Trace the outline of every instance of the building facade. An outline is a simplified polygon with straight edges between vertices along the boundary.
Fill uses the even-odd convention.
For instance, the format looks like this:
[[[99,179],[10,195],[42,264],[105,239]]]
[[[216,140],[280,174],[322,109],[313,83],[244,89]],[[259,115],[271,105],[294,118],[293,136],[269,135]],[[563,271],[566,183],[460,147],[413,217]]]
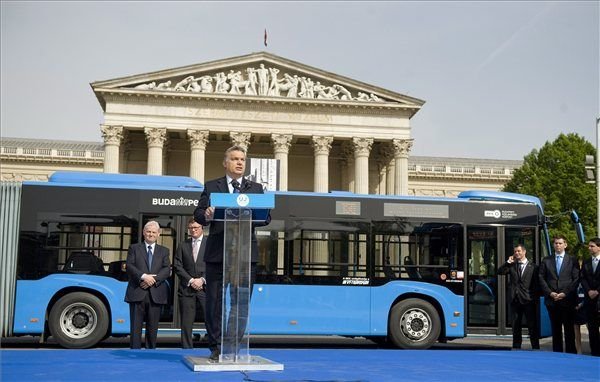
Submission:
[[[92,83],[92,88],[104,112],[104,122],[100,127],[104,143],[2,139],[2,180],[42,179],[56,169],[191,176],[201,182],[223,175],[222,154],[231,144],[246,147],[249,158],[275,158],[279,164],[279,189],[284,190],[326,192],[337,190],[374,194],[426,195],[454,196],[464,189],[498,190],[509,180],[521,161],[499,161],[450,158],[410,157],[412,144],[410,120],[420,109],[424,101],[360,82],[264,52],[200,64]]]

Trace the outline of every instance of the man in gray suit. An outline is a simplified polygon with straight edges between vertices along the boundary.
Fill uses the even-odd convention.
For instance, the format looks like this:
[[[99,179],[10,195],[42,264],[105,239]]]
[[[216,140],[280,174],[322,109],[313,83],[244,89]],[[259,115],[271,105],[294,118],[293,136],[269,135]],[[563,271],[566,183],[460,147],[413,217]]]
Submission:
[[[548,311],[552,329],[553,352],[563,352],[563,326],[564,328],[565,352],[576,354],[574,325],[577,301],[577,289],[579,282],[579,265],[577,259],[566,254],[567,242],[565,236],[556,236],[553,240],[555,253],[543,259],[540,265],[539,272],[540,287],[544,294],[546,307]]]
[[[539,349],[539,338],[536,312],[538,297],[538,269],[536,265],[527,260],[525,245],[519,244],[514,247],[513,254],[498,270],[498,274],[503,275],[510,274],[510,279],[511,297],[513,341],[512,345],[513,349],[520,349],[522,342],[522,318],[525,316],[529,333],[532,349]]]
[[[184,241],[177,249],[174,261],[174,268],[179,280],[179,286],[178,293],[181,315],[181,334],[182,348],[187,349],[193,348],[192,331],[197,307],[201,307],[203,322],[205,314],[205,264],[203,258],[206,245],[206,241],[203,235],[203,230],[202,225],[196,223],[193,217],[188,220],[188,230],[190,238]]]
[[[126,263],[126,269],[129,280],[124,300],[130,304],[130,324],[131,328],[130,345],[131,349],[141,349],[141,336],[143,323],[146,322],[146,329],[145,344],[147,349],[155,349],[156,345],[161,306],[168,303],[169,286],[166,281],[170,275],[169,249],[156,243],[160,233],[160,225],[155,221],[150,221],[145,224],[143,231],[144,241],[133,244],[129,247]]]

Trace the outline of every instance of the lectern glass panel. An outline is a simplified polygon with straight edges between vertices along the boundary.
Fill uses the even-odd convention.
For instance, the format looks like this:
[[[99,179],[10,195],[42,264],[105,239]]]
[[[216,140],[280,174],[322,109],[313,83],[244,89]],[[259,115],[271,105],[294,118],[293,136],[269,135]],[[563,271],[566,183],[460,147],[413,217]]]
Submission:
[[[220,362],[249,362],[250,358],[249,349],[248,321],[251,292],[251,246],[252,210],[248,208],[227,208],[224,212],[224,245],[223,268],[224,272],[223,279],[223,294],[221,342],[221,349]]]

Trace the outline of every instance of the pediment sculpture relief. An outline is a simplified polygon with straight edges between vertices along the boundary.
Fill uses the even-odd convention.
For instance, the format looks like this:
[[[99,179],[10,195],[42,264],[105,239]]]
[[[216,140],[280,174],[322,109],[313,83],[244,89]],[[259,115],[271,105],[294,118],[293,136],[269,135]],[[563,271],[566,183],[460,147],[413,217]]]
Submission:
[[[313,80],[309,77],[281,73],[278,68],[267,68],[261,63],[258,68],[248,67],[244,72],[231,70],[226,74],[222,72],[217,73],[213,76],[207,75],[196,77],[192,75],[188,76],[176,83],[168,81],[157,84],[155,81],[138,85],[133,88],[142,90],[171,91],[241,95],[250,95],[297,98],[336,100],[350,100],[368,102],[387,102],[373,93],[356,92],[356,95],[342,85],[336,84],[329,86]]]

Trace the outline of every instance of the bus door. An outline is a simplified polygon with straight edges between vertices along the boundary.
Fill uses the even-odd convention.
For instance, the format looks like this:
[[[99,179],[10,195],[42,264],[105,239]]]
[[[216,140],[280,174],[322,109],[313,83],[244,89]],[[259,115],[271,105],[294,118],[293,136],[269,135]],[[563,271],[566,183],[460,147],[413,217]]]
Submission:
[[[497,329],[499,325],[498,314],[498,278],[496,274],[498,257],[498,227],[467,227],[467,262],[466,266],[467,272],[466,294],[467,298],[467,333],[484,333],[497,334]]]
[[[188,216],[172,215],[163,215],[143,214],[141,220],[142,226],[151,220],[157,221],[162,229],[157,243],[168,248],[170,253],[171,275],[169,282],[170,291],[168,304],[164,306],[161,311],[160,324],[160,328],[179,328],[180,319],[179,316],[179,308],[177,303],[177,298],[178,280],[173,270],[174,255],[177,248],[178,243],[182,242],[186,238],[187,226],[187,220]],[[140,233],[143,231],[140,228]]]

